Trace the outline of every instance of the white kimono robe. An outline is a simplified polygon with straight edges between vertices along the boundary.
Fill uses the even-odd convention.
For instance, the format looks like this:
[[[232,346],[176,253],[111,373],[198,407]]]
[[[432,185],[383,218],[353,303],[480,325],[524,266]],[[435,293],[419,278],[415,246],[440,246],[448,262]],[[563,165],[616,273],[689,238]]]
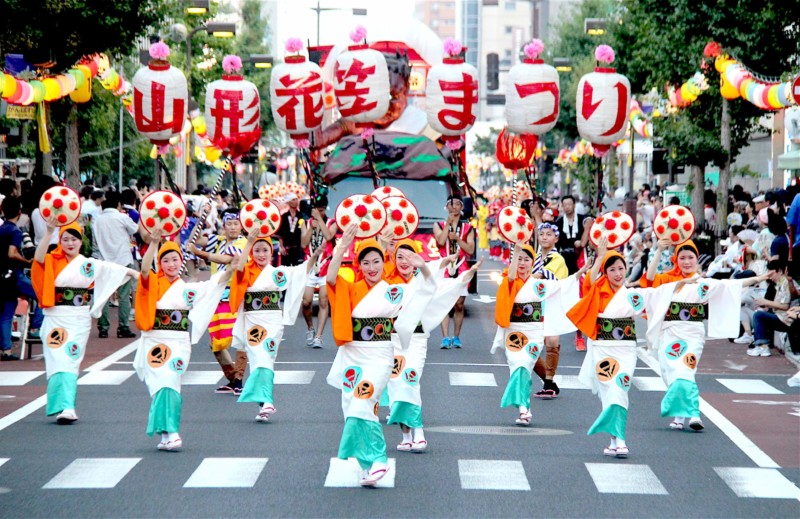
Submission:
[[[293,325],[296,320],[302,300],[307,278],[307,262],[297,266],[276,268],[268,264],[261,272],[247,292],[285,291],[283,310],[258,310],[244,311],[244,299],[238,308],[237,317],[233,330],[233,346],[238,349],[245,349],[251,372],[258,368],[265,368],[274,371],[275,361],[285,327]]]
[[[218,280],[222,273],[217,273],[208,281],[187,283],[181,279],[176,280],[156,304],[156,309],[189,310],[188,317],[191,327],[191,333],[178,330],[156,330],[142,331],[138,340],[133,343],[138,345],[134,361],[134,368],[138,377],[146,383],[151,397],[164,388],[169,388],[181,393],[181,376],[188,368],[191,355],[191,346],[200,340],[207,329],[222,294],[226,287],[219,284]]]
[[[92,306],[68,306],[60,305],[43,309],[44,318],[40,332],[44,344],[43,351],[46,369],[46,375],[48,379],[55,373],[64,372],[78,375],[81,363],[84,357],[93,319],[99,317],[107,300],[128,278],[128,268],[116,264],[78,255],[64,267],[55,280],[55,287],[60,288],[76,288],[87,289],[94,284]]]

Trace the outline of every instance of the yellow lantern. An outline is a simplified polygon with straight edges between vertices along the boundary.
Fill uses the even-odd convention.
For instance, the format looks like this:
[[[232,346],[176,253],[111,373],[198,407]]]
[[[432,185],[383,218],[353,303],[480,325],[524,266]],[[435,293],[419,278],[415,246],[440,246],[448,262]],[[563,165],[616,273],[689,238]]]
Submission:
[[[92,92],[91,71],[88,66],[82,64],[75,67],[75,68],[84,74],[85,79],[82,85],[69,94],[72,101],[81,104],[90,101]]]
[[[16,79],[12,76],[8,74],[4,74],[4,83],[2,91],[2,98],[9,98],[15,94],[17,87],[17,83]]]
[[[61,88],[57,80],[53,78],[47,78],[42,81],[45,88],[45,92],[44,101],[53,101],[59,99],[61,96]]]
[[[0,92],[1,94],[4,89],[5,81],[6,81],[6,77],[4,73],[0,73]]]
[[[740,94],[738,89],[737,89],[726,80],[724,73],[720,77],[721,79],[720,92],[723,98],[728,100],[732,100],[738,98]]]

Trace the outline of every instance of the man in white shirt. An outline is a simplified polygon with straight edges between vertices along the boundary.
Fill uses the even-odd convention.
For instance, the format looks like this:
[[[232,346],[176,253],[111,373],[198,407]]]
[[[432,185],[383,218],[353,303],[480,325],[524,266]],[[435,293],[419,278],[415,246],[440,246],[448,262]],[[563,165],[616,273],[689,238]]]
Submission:
[[[81,211],[81,216],[86,217],[92,221],[96,220],[100,213],[100,207],[97,205],[102,203],[105,197],[105,192],[99,189],[93,191],[88,200],[82,202]]]
[[[139,229],[129,216],[121,212],[122,205],[120,195],[115,192],[109,192],[102,203],[103,211],[93,221],[93,238],[95,249],[102,260],[111,262],[133,269],[133,262],[130,244],[130,237]],[[137,336],[130,329],[128,325],[130,310],[130,296],[132,281],[129,280],[118,288],[119,301],[118,314],[119,321],[117,331],[117,338],[132,338]],[[105,306],[98,322],[99,338],[108,338],[110,301]]]

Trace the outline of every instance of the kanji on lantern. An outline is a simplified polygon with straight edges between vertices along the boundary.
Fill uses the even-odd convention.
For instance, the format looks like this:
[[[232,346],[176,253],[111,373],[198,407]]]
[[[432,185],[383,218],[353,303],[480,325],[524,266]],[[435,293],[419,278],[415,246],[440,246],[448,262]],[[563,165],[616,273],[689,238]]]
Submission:
[[[383,116],[388,111],[390,100],[390,86],[388,70],[384,56],[379,52],[370,48],[364,43],[348,46],[348,51],[338,55],[334,69],[334,90],[339,111],[343,119],[358,123],[370,123]],[[361,41],[366,37],[366,31],[360,27],[350,35],[354,41]]]
[[[428,74],[426,93],[428,122],[433,129],[447,137],[457,137],[470,130],[476,119],[476,111],[478,99],[478,81],[477,70],[471,65],[464,63],[464,59],[461,53],[462,47],[459,41],[448,38],[445,42],[445,57],[442,64],[432,66]]]
[[[239,56],[226,56],[223,60],[224,77],[209,84],[206,91],[205,108],[205,117],[208,137],[216,147],[226,152],[233,159],[248,152],[258,141],[261,135],[260,120],[260,98],[258,90],[254,84],[243,79],[239,72],[243,66]]]
[[[584,75],[580,80],[577,90],[577,125],[581,137],[591,142],[596,155],[603,156],[612,144],[623,137],[630,107],[631,94],[630,83],[626,77],[616,73],[616,69],[608,67],[614,59],[613,49],[606,45],[600,45],[596,51],[596,58],[603,66],[598,66],[594,72]]]
[[[505,114],[508,129],[513,133],[542,135],[554,127],[558,119],[560,94],[558,72],[551,66],[546,64],[539,57],[544,47],[541,40],[536,39],[524,47],[525,57],[522,63],[512,67],[507,80]]]
[[[307,147],[309,134],[321,126],[324,110],[322,72],[317,64],[306,60],[304,55],[297,54],[286,56],[284,63],[276,66],[272,72],[270,81],[271,107],[274,120],[279,129],[290,134],[298,147]],[[287,42],[286,49],[290,52],[299,52],[303,47],[300,39],[290,38]]]
[[[138,70],[132,80],[133,92],[133,115],[137,130],[157,145],[167,145],[171,137],[180,134],[187,113],[188,93],[186,78],[181,71],[171,66],[167,60],[169,49],[164,43],[159,42],[152,45],[150,49],[151,60],[148,66]]]

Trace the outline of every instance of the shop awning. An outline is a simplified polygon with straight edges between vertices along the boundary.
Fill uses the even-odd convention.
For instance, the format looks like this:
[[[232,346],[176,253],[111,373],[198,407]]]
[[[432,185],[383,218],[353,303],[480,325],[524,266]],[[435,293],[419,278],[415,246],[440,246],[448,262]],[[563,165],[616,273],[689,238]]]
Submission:
[[[800,169],[800,150],[795,150],[778,156],[778,169],[785,170],[793,170]]]

